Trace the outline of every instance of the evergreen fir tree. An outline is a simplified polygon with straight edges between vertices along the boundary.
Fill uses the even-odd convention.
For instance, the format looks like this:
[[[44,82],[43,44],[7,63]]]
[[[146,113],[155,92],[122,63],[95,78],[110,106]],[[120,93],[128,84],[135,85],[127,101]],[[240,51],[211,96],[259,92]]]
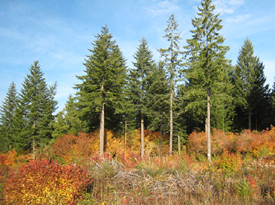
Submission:
[[[138,48],[136,53],[134,55],[135,60],[136,60],[133,64],[135,68],[130,71],[130,78],[129,87],[131,95],[129,97],[136,109],[136,119],[140,119],[141,135],[141,158],[143,158],[144,154],[144,123],[146,112],[146,100],[148,88],[148,77],[152,71],[153,67],[155,66],[154,64],[152,52],[149,49],[146,39],[144,37],[140,40],[140,44]]]
[[[65,109],[61,110],[63,111],[57,112],[59,113],[55,116],[55,120],[53,122],[52,120],[51,126],[53,127],[53,131],[52,135],[53,137],[53,141],[50,143],[54,143],[56,139],[60,137],[65,134],[68,134],[69,126],[65,121]]]
[[[105,117],[105,112],[114,115],[114,118],[109,117],[109,121],[111,124],[112,119],[116,122],[122,119],[122,115],[117,116],[123,112],[123,106],[124,90],[126,82],[126,70],[125,61],[119,48],[115,41],[111,39],[113,35],[109,33],[107,26],[102,27],[101,34],[96,35],[96,39],[92,44],[94,49],[89,49],[91,55],[87,56],[88,58],[84,64],[86,68],[86,74],[82,76],[77,76],[78,79],[82,81],[82,83],[75,86],[77,90],[77,100],[79,116],[81,120],[85,121],[90,131],[96,123],[94,117],[99,115],[100,119],[99,123],[100,129],[100,155],[104,154],[104,137]]]
[[[233,98],[232,97],[232,91],[233,87],[230,81],[229,75],[230,71],[230,61],[225,58],[226,53],[230,48],[227,46],[223,46],[224,38],[218,33],[222,27],[221,23],[222,19],[219,19],[219,14],[215,15],[214,12],[215,6],[211,4],[213,0],[202,0],[201,7],[198,7],[198,16],[191,20],[195,29],[191,30],[192,38],[187,40],[188,45],[184,47],[187,61],[185,65],[187,69],[183,71],[187,82],[186,83],[184,97],[187,101],[186,110],[196,114],[195,118],[205,119],[205,127],[207,138],[208,161],[211,161],[211,148],[210,125],[210,114],[215,114],[212,119],[218,125],[222,118],[224,119],[233,113],[230,112]],[[210,113],[210,108],[215,112]],[[222,117],[218,116],[222,113]]]
[[[168,127],[167,128],[166,123],[169,119],[168,115],[169,111],[169,95],[170,97],[169,88],[169,83],[167,79],[165,70],[163,66],[163,62],[159,62],[158,66],[154,66],[152,71],[151,73],[148,77],[149,84],[149,88],[147,92],[147,100],[146,104],[147,106],[147,110],[146,112],[149,117],[150,121],[150,125],[147,127],[150,129],[156,131],[154,130],[159,130],[160,132],[160,150],[162,150],[162,133],[166,131]]]
[[[15,146],[14,141],[14,123],[15,109],[17,108],[18,100],[16,88],[14,82],[12,82],[8,90],[8,92],[0,108],[0,149],[2,152],[6,152]]]
[[[61,136],[65,134],[72,134],[77,135],[81,131],[88,132],[84,129],[87,127],[79,118],[78,115],[77,104],[75,100],[76,99],[71,96],[73,95],[69,95],[68,100],[65,105],[65,108],[56,115],[55,121],[53,121],[52,125],[54,129],[53,134],[54,139],[56,139]]]
[[[28,150],[32,148],[34,153],[37,146],[45,145],[51,140],[52,136],[52,129],[50,124],[53,119],[53,114],[56,109],[56,102],[54,98],[56,87],[56,83],[52,86],[48,87],[47,86],[45,79],[38,63],[39,62],[35,60],[34,65],[31,65],[30,72],[25,79],[22,85],[23,87],[19,95],[19,102],[18,107],[16,111],[15,117],[17,133],[17,147],[22,150]]]
[[[260,128],[264,128],[257,124],[261,122],[260,118],[267,110],[269,102],[268,95],[269,97],[269,85],[265,85],[266,79],[264,75],[264,65],[260,61],[258,57],[254,56],[254,51],[252,43],[249,39],[246,39],[239,53],[236,66],[234,75],[235,95],[237,107],[237,114],[238,114],[235,118],[235,125],[238,130],[243,129],[248,127],[238,127],[243,125],[242,121],[248,117],[247,121],[248,121],[247,125],[250,130]],[[254,115],[255,117],[254,122],[254,126],[252,126],[252,120]],[[262,122],[264,121],[265,117],[262,117]]]
[[[175,83],[175,79],[177,76],[177,70],[181,63],[181,60],[177,58],[181,52],[178,45],[180,39],[180,33],[177,28],[178,26],[173,13],[169,18],[167,28],[164,30],[166,34],[165,34],[164,38],[166,38],[170,43],[169,47],[166,49],[158,49],[159,53],[160,51],[161,57],[164,57],[165,66],[167,70],[169,80],[170,98],[170,106],[169,110],[170,114],[169,120],[170,126],[170,133],[169,150],[169,154],[172,155],[173,133],[173,105],[174,95]]]
[[[188,118],[186,111],[185,113],[186,102],[184,98],[183,99],[184,93],[185,84],[180,84],[177,89],[177,93],[174,100],[174,105],[175,103],[174,109],[174,113],[175,113],[174,117],[175,117],[174,121],[175,127],[174,125],[175,134],[177,137],[174,141],[176,142],[178,149],[179,153],[181,150],[181,148],[184,143],[186,143],[186,139],[188,136],[187,132],[188,133],[192,133],[190,132],[188,132],[187,126],[193,118]]]

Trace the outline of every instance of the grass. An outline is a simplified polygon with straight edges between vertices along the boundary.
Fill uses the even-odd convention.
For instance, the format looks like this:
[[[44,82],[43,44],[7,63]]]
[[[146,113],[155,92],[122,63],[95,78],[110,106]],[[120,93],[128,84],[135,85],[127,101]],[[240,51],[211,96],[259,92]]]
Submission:
[[[114,160],[103,161],[101,166],[91,166],[91,171],[96,180],[93,182],[91,192],[84,194],[85,198],[79,201],[79,204],[191,204],[232,204],[236,205],[241,204],[275,204],[275,194],[274,190],[275,184],[275,165],[262,162],[258,160],[242,160],[242,164],[237,171],[228,171],[224,172],[214,162],[210,164],[200,161],[190,162],[189,156],[160,157],[155,157],[149,157],[144,160],[139,162],[137,166],[131,169],[125,169],[122,164]]]

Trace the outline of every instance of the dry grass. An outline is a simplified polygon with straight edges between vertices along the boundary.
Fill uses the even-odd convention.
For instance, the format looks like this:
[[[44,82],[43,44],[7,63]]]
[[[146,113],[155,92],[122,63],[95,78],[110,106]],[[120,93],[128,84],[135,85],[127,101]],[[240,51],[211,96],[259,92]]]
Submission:
[[[135,160],[139,163],[133,168],[126,167],[123,163],[113,159],[100,162],[93,162],[90,168],[94,180],[89,193],[85,193],[85,199],[79,201],[79,204],[174,204],[232,204],[236,205],[241,204],[275,204],[275,165],[266,163],[254,159],[248,160],[243,160],[242,165],[237,172],[225,173],[215,165],[215,162],[208,164],[204,162],[193,161],[187,156],[161,157],[147,157],[144,161]]]

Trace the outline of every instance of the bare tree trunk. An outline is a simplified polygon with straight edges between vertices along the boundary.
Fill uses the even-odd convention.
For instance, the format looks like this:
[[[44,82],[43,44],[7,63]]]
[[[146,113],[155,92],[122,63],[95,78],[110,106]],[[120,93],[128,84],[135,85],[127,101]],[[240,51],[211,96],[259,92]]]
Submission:
[[[205,122],[205,131],[206,137],[207,139],[207,134],[208,126],[207,121],[207,117],[206,115]]]
[[[124,152],[125,158],[126,156],[126,149],[127,135],[127,122],[125,119],[125,139]]]
[[[180,155],[181,149],[180,136],[178,133],[178,152]]]
[[[208,86],[207,91],[207,123],[206,121],[207,127],[206,133],[207,135],[207,151],[208,161],[211,162],[211,142],[210,127],[210,91]]]
[[[35,140],[33,137],[33,160],[35,160]],[[32,128],[35,128],[36,127],[35,120],[32,126]]]
[[[105,123],[104,118],[104,109],[105,103],[103,103],[102,106],[100,116],[100,129],[99,133],[100,143],[100,156],[103,156],[104,152],[104,121]]]
[[[173,104],[173,90],[172,85],[172,81],[171,79],[170,92],[170,134],[169,149],[169,153],[170,157],[172,154],[172,150],[173,134],[173,112],[172,108]]]
[[[162,156],[162,122],[160,125],[160,153]]]
[[[144,157],[144,116],[142,112],[141,117],[141,159],[145,158]]]

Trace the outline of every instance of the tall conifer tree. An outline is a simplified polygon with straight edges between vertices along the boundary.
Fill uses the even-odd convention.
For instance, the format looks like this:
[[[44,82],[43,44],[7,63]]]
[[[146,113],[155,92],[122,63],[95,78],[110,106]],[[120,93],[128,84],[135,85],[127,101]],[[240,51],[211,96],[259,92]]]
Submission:
[[[105,111],[109,110],[107,113],[115,115],[123,112],[123,101],[125,93],[124,89],[126,82],[126,68],[125,61],[119,48],[115,41],[111,39],[113,35],[109,33],[107,26],[102,27],[101,34],[95,35],[96,38],[92,44],[94,49],[88,49],[92,54],[87,56],[88,58],[84,64],[86,68],[85,72],[86,74],[82,76],[77,76],[78,79],[82,81],[82,83],[75,86],[77,90],[78,109],[81,119],[87,121],[88,126],[93,126],[94,118],[98,113],[100,116],[99,124],[100,128],[100,155],[103,155],[104,151],[104,139],[105,115]]]
[[[210,108],[215,109],[221,108],[221,110],[227,110],[226,106],[230,106],[233,99],[231,93],[233,88],[229,78],[230,67],[229,65],[230,61],[225,58],[226,53],[230,48],[227,46],[223,46],[224,39],[218,32],[222,29],[221,20],[219,18],[219,14],[214,14],[215,7],[212,3],[212,0],[201,0],[201,7],[198,7],[198,16],[191,20],[195,29],[191,30],[192,38],[187,40],[188,45],[184,47],[186,49],[185,53],[187,62],[185,63],[186,69],[184,73],[187,83],[185,93],[185,97],[188,102],[186,109],[195,113],[196,111],[200,114],[199,118],[204,117],[205,121],[205,127],[207,139],[208,160],[211,161],[211,148],[210,125]],[[223,116],[230,114],[228,110]]]
[[[166,76],[166,72],[163,66],[163,62],[158,62],[158,66],[154,66],[152,72],[148,77],[149,84],[149,88],[147,92],[147,97],[146,101],[147,109],[147,114],[150,120],[150,125],[147,127],[152,130],[160,130],[160,150],[162,150],[162,134],[166,129],[167,131],[168,126],[165,126],[167,121],[169,121],[169,99],[170,95],[169,88],[169,83]]]
[[[14,82],[12,82],[9,88],[7,95],[2,104],[0,107],[0,150],[4,152],[8,151],[10,148],[14,148],[14,123],[15,109],[17,108],[18,100],[16,88]]]
[[[23,87],[19,95],[19,102],[18,107],[16,111],[15,117],[17,133],[17,144],[19,149],[27,150],[32,148],[34,153],[36,146],[44,145],[48,143],[52,137],[52,129],[50,124],[53,119],[53,114],[56,109],[56,105],[57,103],[54,99],[55,92],[56,88],[56,83],[52,86],[48,87],[45,79],[38,63],[36,60],[32,66],[31,64],[30,72],[25,79],[22,85]]]
[[[248,116],[248,122],[247,124],[249,129],[252,130],[252,118],[255,114],[255,121],[263,114],[265,113],[268,106],[269,85],[265,85],[266,79],[264,75],[264,65],[257,56],[254,56],[254,51],[252,43],[249,39],[246,39],[239,53],[233,79],[236,91],[235,96],[237,104],[237,109],[240,108],[238,114],[235,119],[237,125],[242,125],[243,117],[241,116]],[[255,123],[254,129],[257,129],[256,121]],[[244,129],[248,127],[240,127]]]
[[[175,82],[177,75],[178,67],[180,66],[181,62],[181,61],[178,57],[181,53],[180,48],[178,44],[181,38],[180,37],[180,33],[182,32],[178,32],[178,28],[177,30],[178,25],[174,17],[173,13],[169,18],[167,28],[164,30],[166,34],[165,34],[164,38],[166,38],[169,43],[169,47],[166,49],[158,49],[161,55],[161,57],[164,57],[165,66],[167,70],[169,82],[170,96],[170,106],[169,110],[170,114],[169,120],[170,126],[170,131],[169,150],[169,154],[172,155],[173,132],[173,104],[174,96]]]
[[[135,62],[133,62],[133,64],[135,68],[130,71],[130,79],[129,84],[130,94],[131,92],[130,98],[133,104],[136,107],[137,119],[140,119],[141,135],[141,158],[145,157],[144,156],[144,121],[147,109],[146,104],[147,92],[149,88],[148,87],[148,77],[152,71],[153,67],[155,66],[154,64],[152,52],[149,49],[146,39],[144,37],[140,40],[140,44],[138,48],[136,53],[134,54]]]

